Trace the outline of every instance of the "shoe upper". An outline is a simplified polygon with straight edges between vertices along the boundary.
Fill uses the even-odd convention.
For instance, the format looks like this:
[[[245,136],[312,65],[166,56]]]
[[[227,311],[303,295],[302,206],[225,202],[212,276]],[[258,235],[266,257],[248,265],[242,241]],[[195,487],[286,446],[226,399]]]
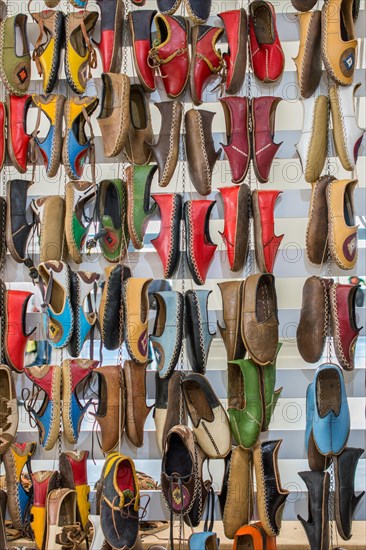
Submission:
[[[90,70],[95,68],[97,63],[95,51],[91,43],[90,37],[94,30],[95,25],[99,15],[97,11],[91,12],[85,10],[78,12],[72,12],[66,15],[66,40],[65,69],[67,81],[75,93],[80,94],[85,92],[87,80],[90,78]]]
[[[249,102],[248,98],[240,97],[228,97],[219,99],[225,115],[226,133],[228,140],[228,145],[221,144],[229,163],[231,171],[233,183],[241,183],[245,178],[249,169],[251,154],[251,147],[249,133]]]
[[[355,366],[355,350],[358,337],[361,328],[357,327],[355,305],[356,295],[361,285],[356,285],[333,283],[330,289],[330,301],[332,316],[332,327],[333,337],[337,358],[341,367],[347,370],[353,370]]]
[[[124,11],[124,4],[123,0],[96,0],[101,13],[101,32],[100,41],[97,45],[101,56],[103,69],[103,73],[120,73],[122,62],[123,29]]]
[[[5,365],[0,365],[0,389],[1,387],[0,396],[1,409],[0,420],[0,452],[2,455],[8,450],[14,439],[18,426],[18,410],[15,386],[13,375],[9,367]]]
[[[36,330],[35,326],[28,334],[26,324],[26,314],[29,301],[33,294],[26,291],[6,289],[4,299],[5,307],[5,319],[6,317],[4,348],[7,364],[16,372],[22,372],[24,369],[24,359],[27,343],[31,335]]]
[[[132,165],[126,168],[127,186],[127,221],[129,234],[133,245],[135,249],[139,249],[143,248],[143,241],[149,219],[155,210],[156,204],[150,204],[150,191],[154,175],[157,169],[157,165],[132,166]]]
[[[208,300],[212,291],[202,290],[192,290],[190,289],[185,292],[185,301],[186,323],[185,329],[188,359],[194,372],[205,374],[210,347],[217,330],[211,331],[208,310]]]
[[[12,162],[16,168],[20,173],[25,173],[27,169],[28,155],[28,151],[31,137],[26,130],[26,121],[28,110],[32,102],[31,96],[27,95],[20,97],[13,95],[9,95],[7,102],[8,126],[8,137],[7,142],[9,155]]]
[[[282,98],[277,97],[264,96],[252,99],[252,145],[254,168],[258,180],[262,183],[268,182],[271,168],[273,160],[282,143],[277,144],[274,142],[275,126],[275,115],[277,107]]]
[[[23,96],[27,91],[29,87],[31,76],[31,61],[28,42],[27,31],[27,15],[20,13],[14,16],[7,17],[0,22],[1,47],[0,50],[0,69],[2,80],[9,93],[18,96]],[[22,48],[22,52],[19,56],[17,52],[19,44],[17,43],[19,34]]]
[[[65,16],[61,11],[47,10],[37,13],[31,13],[32,18],[39,25],[39,35],[35,45],[32,58],[36,63],[38,74],[43,76],[43,90],[45,94],[50,94],[53,90],[58,76],[61,54],[62,43],[64,38]]]
[[[252,194],[252,203],[254,220],[255,252],[257,264],[261,272],[273,273],[275,260],[284,235],[276,236],[274,230],[274,211],[276,200],[282,191],[270,190],[254,190]]]
[[[64,95],[57,95],[53,94],[45,96],[33,94],[32,99],[38,110],[46,116],[50,125],[45,138],[35,137],[35,141],[42,155],[48,177],[54,177],[57,173],[60,164],[62,147],[62,125],[63,111],[65,99]]]
[[[224,32],[224,29],[219,27],[213,27],[206,25],[199,25],[193,29],[194,36],[192,48],[193,52],[193,60],[192,58],[193,67],[191,70],[191,91],[193,102],[197,105],[201,105],[203,92],[209,80],[220,75],[224,67],[224,61],[220,50],[216,47],[217,43]]]
[[[250,191],[247,185],[244,184],[239,186],[232,186],[219,188],[224,206],[224,231],[220,233],[226,246],[227,255],[231,271],[240,271],[244,266],[248,253],[249,219],[249,211]]]
[[[218,17],[223,21],[228,43],[228,53],[224,53],[223,56],[227,70],[226,83],[226,91],[230,94],[237,94],[240,90],[244,81],[247,63],[247,14],[244,8],[236,10],[230,10],[218,14]]]
[[[158,236],[151,240],[151,244],[156,250],[162,263],[164,278],[169,278],[173,275],[179,261],[180,253],[180,226],[182,211],[182,196],[178,193],[158,193],[151,196],[157,204],[159,209],[161,224]]]

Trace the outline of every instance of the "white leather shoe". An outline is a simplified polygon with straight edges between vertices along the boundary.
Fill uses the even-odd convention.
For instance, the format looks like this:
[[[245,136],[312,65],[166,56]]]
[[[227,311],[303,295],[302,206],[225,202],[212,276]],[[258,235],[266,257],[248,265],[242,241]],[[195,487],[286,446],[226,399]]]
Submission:
[[[300,160],[304,174],[305,180],[309,183],[313,183],[318,180],[324,167],[327,153],[327,137],[328,97],[323,95],[313,96],[307,99],[302,99],[303,111],[303,124],[301,138],[296,147]]]
[[[361,85],[359,82],[348,87],[338,86],[332,86],[330,89],[330,95],[331,109],[333,124],[333,137],[337,154],[345,170],[352,171],[355,167],[357,161],[358,153],[365,131],[359,127],[356,117],[355,110],[355,94],[357,90]]]
[[[98,515],[89,515],[89,520],[91,523],[93,527],[94,531],[93,538],[91,543],[90,550],[101,550],[103,546],[105,540],[103,532],[101,527],[100,516]]]

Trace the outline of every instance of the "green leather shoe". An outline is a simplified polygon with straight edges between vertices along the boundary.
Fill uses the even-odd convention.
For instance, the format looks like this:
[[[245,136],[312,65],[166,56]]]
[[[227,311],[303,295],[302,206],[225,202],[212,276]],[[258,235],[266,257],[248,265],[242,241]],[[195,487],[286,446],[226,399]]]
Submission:
[[[150,190],[153,177],[157,169],[157,165],[144,165],[140,166],[132,165],[126,169],[127,181],[127,219],[129,232],[134,248],[140,250],[143,246],[143,240],[148,219],[154,211],[156,207],[156,203],[150,206]]]
[[[274,411],[283,388],[281,387],[276,390],[274,389],[276,381],[276,361],[280,350],[282,346],[281,342],[277,348],[276,356],[274,362],[260,369],[262,380],[262,385],[263,407],[264,412],[263,419],[262,432],[267,431]]]
[[[27,93],[31,78],[31,60],[28,43],[27,34],[27,15],[20,13],[16,15],[5,19],[0,23],[0,71],[2,80],[9,93],[18,96],[22,96]],[[21,41],[22,49],[22,54],[18,55],[16,50],[18,45],[16,44],[17,34],[18,29]]]
[[[123,260],[127,252],[129,242],[129,238],[127,222],[127,197],[126,184],[120,179],[104,180],[100,183],[98,193],[98,216],[100,223],[100,246],[105,259],[110,262],[117,262]]]
[[[263,409],[262,394],[260,376],[260,368],[250,359],[243,359],[239,360],[228,362],[229,369],[235,369],[237,378],[237,394],[235,397],[232,390],[229,402],[228,414],[233,435],[238,445],[242,445],[246,448],[252,447],[258,439],[261,430],[264,414]],[[233,377],[236,374],[232,373]]]

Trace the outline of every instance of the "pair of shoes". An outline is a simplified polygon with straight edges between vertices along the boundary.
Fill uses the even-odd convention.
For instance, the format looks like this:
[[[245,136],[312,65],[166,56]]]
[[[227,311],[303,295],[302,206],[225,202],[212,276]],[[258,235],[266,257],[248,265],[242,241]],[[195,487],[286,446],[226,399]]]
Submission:
[[[2,455],[8,450],[14,439],[18,428],[18,409],[15,385],[14,376],[10,368],[6,364],[1,364],[0,367],[0,430],[0,455]]]
[[[355,224],[354,191],[358,180],[337,180],[331,176],[324,176],[312,184],[312,191],[306,237],[306,248],[309,261],[320,266],[329,252],[332,259],[342,269],[348,270],[353,268],[357,262],[358,252],[358,238],[357,234],[358,228]]]
[[[2,338],[3,342],[3,346],[4,359],[7,365],[14,371],[20,373],[24,371],[24,359],[27,343],[30,337],[36,329],[36,326],[27,333],[26,318],[27,308],[29,301],[33,295],[31,292],[26,291],[6,289],[0,288],[1,293],[4,306],[4,311],[2,325],[4,330]]]
[[[203,2],[199,0],[157,0],[157,4],[158,10],[162,13],[166,15],[171,15],[176,12],[183,1],[184,1],[186,9],[191,20],[196,24],[202,24],[207,20],[210,15],[211,7],[211,0],[207,0]]]
[[[19,12],[17,15],[3,18],[0,22],[0,70],[1,80],[9,93],[18,96],[24,96],[29,88],[31,77],[31,60],[28,43],[27,30],[27,15]]]
[[[275,536],[269,536],[264,530],[262,526],[261,522],[256,522],[240,527],[235,534],[234,541],[233,550],[237,550],[242,547],[243,543],[254,550],[259,550],[263,548],[267,550],[276,550],[277,546]]]

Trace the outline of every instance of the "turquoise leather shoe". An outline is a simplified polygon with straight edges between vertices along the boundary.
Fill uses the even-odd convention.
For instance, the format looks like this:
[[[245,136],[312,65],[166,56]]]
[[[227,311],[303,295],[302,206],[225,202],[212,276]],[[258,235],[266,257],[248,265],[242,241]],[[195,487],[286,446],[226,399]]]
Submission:
[[[306,395],[306,422],[305,439],[307,454],[309,450],[309,441],[311,433],[313,428],[314,410],[315,403],[314,400],[314,381],[308,385]]]

